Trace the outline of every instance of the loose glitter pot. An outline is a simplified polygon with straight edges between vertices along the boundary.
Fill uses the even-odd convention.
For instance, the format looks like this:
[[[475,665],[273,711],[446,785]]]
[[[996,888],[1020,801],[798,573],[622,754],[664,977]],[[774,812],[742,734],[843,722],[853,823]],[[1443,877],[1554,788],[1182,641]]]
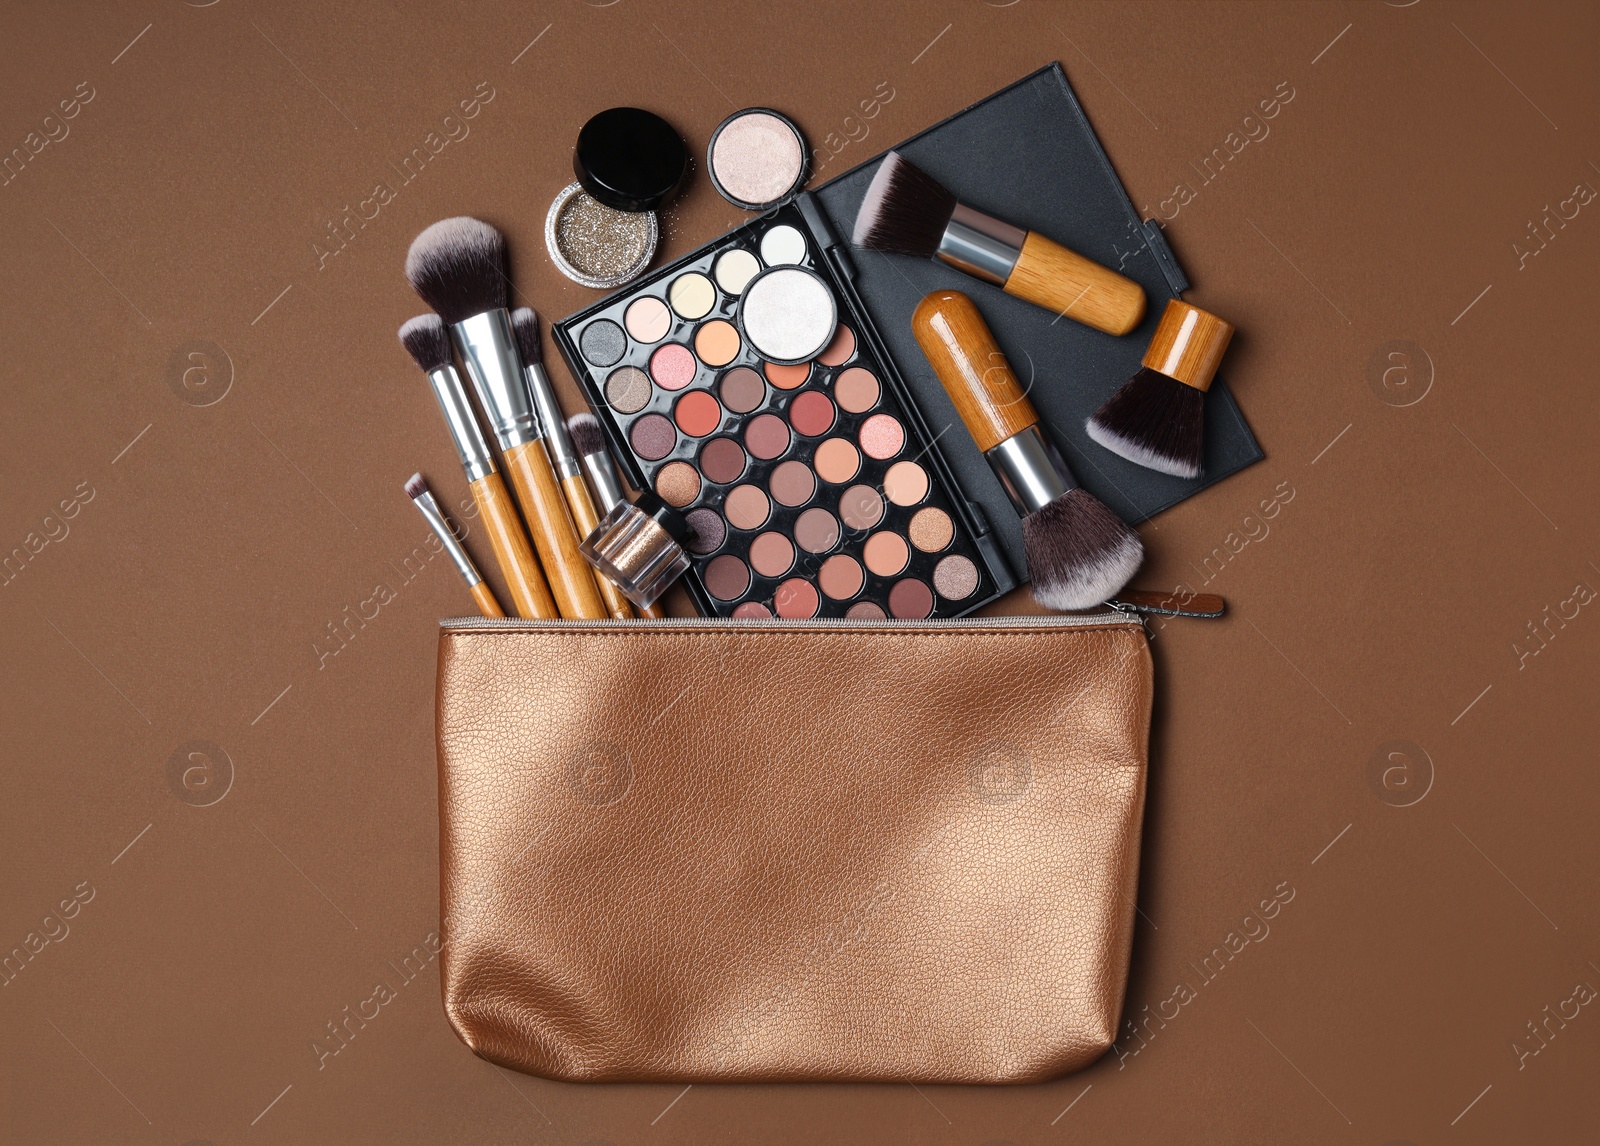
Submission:
[[[659,242],[659,226],[655,212],[621,211],[608,207],[590,196],[577,181],[562,188],[548,210],[544,227],[547,251],[555,267],[575,283],[594,289],[613,289],[632,281],[645,271],[653,259]]]
[[[760,107],[741,110],[730,115],[715,129],[707,149],[707,169],[717,190],[732,204],[751,211],[765,211],[792,196],[806,182],[808,147],[797,125],[776,111]]]
[[[636,605],[646,609],[691,566],[688,546],[695,535],[685,518],[651,492],[642,492],[634,502],[620,501],[578,546],[583,556],[618,587]]]

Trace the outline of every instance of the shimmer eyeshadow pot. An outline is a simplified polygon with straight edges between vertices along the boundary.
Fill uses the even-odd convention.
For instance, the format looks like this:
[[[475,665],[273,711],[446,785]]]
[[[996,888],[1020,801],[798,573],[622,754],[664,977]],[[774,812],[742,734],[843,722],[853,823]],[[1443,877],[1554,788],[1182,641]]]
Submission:
[[[848,275],[849,256],[808,192],[553,326],[555,340],[598,414],[631,483],[681,512],[693,531],[685,585],[702,614],[747,618],[917,619],[961,616],[1014,587],[1015,578],[989,532],[964,496]],[[745,202],[792,188],[792,176],[769,171],[739,157],[740,132],[782,134],[785,124],[756,119],[724,130],[721,180],[742,187]]]

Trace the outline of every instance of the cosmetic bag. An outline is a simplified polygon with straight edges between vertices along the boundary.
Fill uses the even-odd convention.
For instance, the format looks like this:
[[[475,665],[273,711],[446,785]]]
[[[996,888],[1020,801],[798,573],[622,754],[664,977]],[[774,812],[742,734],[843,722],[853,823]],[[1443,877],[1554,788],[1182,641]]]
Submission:
[[[438,687],[444,1006],[454,1030],[479,1056],[512,1069],[571,1081],[887,1081],[1014,1084],[1048,1079],[1091,1063],[1113,1043],[1122,1005],[1133,925],[1152,689],[1152,665],[1141,621],[1113,611],[1093,617],[996,617],[934,622],[645,620],[631,622],[445,621],[441,634]]]

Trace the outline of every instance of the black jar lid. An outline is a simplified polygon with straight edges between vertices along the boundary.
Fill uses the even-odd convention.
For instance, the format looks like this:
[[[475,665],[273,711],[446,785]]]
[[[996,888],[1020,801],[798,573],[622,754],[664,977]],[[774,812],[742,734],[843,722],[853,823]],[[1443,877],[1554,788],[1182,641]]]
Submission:
[[[656,209],[681,183],[689,162],[688,150],[677,132],[663,118],[642,109],[618,106],[597,114],[586,123],[578,135],[573,162],[575,176],[586,192],[605,206],[624,211],[648,211]]]

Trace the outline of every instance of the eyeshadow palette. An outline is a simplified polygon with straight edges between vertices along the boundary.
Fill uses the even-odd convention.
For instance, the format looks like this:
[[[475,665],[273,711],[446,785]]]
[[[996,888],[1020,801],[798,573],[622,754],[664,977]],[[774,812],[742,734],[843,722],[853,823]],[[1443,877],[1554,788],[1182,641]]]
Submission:
[[[850,283],[836,238],[808,195],[803,195],[554,326],[555,340],[581,383],[634,487],[652,490],[683,513],[694,531],[687,588],[703,614],[755,618],[835,617],[916,619],[961,616],[1015,586],[1014,577],[988,531],[957,492],[947,464]]]

